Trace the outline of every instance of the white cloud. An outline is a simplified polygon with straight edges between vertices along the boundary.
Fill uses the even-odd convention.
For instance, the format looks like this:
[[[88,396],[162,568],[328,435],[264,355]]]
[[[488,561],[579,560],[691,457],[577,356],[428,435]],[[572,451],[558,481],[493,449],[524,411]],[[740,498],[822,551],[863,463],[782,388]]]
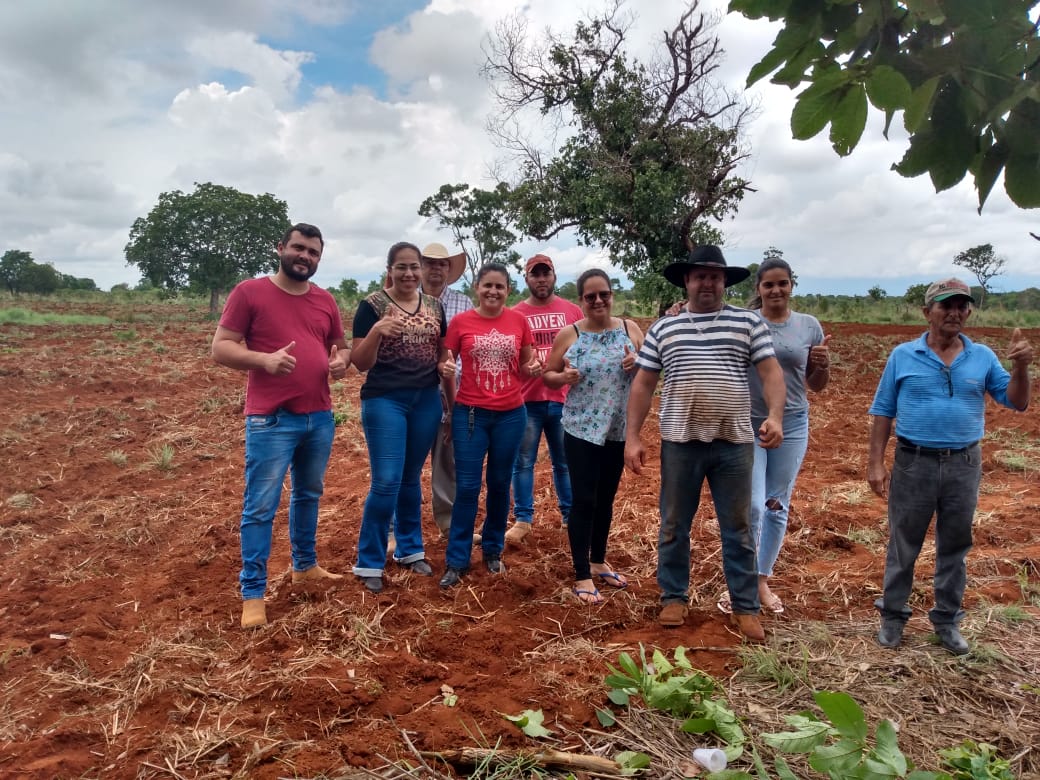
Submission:
[[[274,103],[281,103],[293,96],[301,80],[300,67],[314,59],[313,52],[279,51],[257,41],[256,35],[238,31],[202,35],[189,41],[186,47],[187,54],[207,65],[241,73],[260,91],[265,93]]]
[[[148,213],[160,193],[210,181],[257,193],[270,192],[287,201],[291,218],[319,224],[329,240],[318,281],[332,286],[345,276],[365,281],[383,270],[387,246],[398,240],[452,242],[447,232],[416,214],[418,204],[446,182],[489,188],[488,168],[501,156],[483,129],[493,104],[479,71],[484,40],[499,19],[522,12],[533,35],[548,26],[568,35],[581,8],[558,0],[432,0],[423,8],[398,0],[399,18],[372,35],[366,54],[376,73],[332,73],[311,93],[300,73],[321,61],[340,24],[363,25],[370,8],[359,0],[184,0],[180,3],[38,0],[0,4],[0,97],[10,109],[0,127],[0,249],[23,248],[67,273],[94,278],[103,287],[137,280],[136,270],[126,267],[122,252],[133,220]],[[790,140],[789,118],[794,93],[763,81],[754,89],[761,111],[748,136],[755,154],[744,171],[758,191],[747,196],[737,217],[722,224],[731,262],[756,262],[769,244],[783,248],[802,280],[826,291],[826,280],[874,275],[879,279],[950,272],[954,253],[988,241],[1008,258],[1008,270],[1035,278],[1038,246],[1026,233],[1040,228],[1034,212],[1018,210],[997,190],[980,218],[969,181],[937,197],[926,178],[907,180],[888,170],[905,146],[897,127],[890,142],[883,139],[875,116],[851,158],[838,159],[823,136],[804,143]],[[730,15],[720,27],[728,57],[718,75],[731,86],[742,86],[747,70],[768,48],[777,27]],[[560,236],[550,242],[526,241],[516,248],[524,257],[542,250],[554,258],[562,281],[606,260],[603,253]],[[643,58],[685,6],[678,0],[630,5],[638,13],[631,39]],[[711,0],[704,8],[719,10],[725,0]]]

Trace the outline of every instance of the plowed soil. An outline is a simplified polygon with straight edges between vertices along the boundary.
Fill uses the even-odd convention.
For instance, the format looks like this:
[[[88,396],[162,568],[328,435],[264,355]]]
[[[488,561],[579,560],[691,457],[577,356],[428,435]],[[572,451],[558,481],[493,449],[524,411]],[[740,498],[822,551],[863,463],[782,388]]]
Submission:
[[[626,591],[605,590],[606,604],[589,608],[572,597],[569,557],[544,452],[537,469],[535,533],[521,547],[506,549],[507,575],[493,578],[476,565],[462,586],[445,595],[437,586],[445,548],[424,505],[427,553],[437,576],[423,579],[388,564],[386,591],[374,598],[350,574],[370,472],[358,417],[360,376],[354,371],[332,391],[341,415],[320,515],[319,562],[348,576],[332,588],[295,588],[290,584],[285,499],[276,519],[268,598],[269,627],[247,633],[238,628],[238,526],[242,488],[244,375],[212,364],[208,351],[213,324],[181,307],[116,311],[128,321],[108,326],[0,326],[0,555],[0,777],[307,777],[348,765],[376,767],[402,754],[403,730],[420,751],[487,744],[522,745],[527,739],[500,715],[541,708],[549,726],[573,732],[598,725],[593,712],[604,703],[604,664],[640,644],[689,647],[692,663],[723,679],[736,668],[739,641],[714,606],[722,585],[717,529],[707,493],[695,525],[690,617],[681,630],[659,629],[655,578],[658,472],[653,418],[644,431],[653,464],[641,478],[626,472],[619,492],[609,560],[633,582]],[[834,356],[831,386],[813,399],[811,438],[774,587],[787,604],[785,614],[766,618],[766,628],[803,621],[870,624],[883,570],[885,504],[865,484],[869,404],[889,349],[923,331],[923,327],[825,324]],[[1030,603],[1025,589],[1039,580],[1040,414],[1020,414],[989,404],[982,490],[966,607]],[[918,571],[914,623],[921,632],[930,601],[930,540]],[[980,328],[969,335],[1003,350],[1008,332]],[[1040,330],[1026,334],[1040,348]]]

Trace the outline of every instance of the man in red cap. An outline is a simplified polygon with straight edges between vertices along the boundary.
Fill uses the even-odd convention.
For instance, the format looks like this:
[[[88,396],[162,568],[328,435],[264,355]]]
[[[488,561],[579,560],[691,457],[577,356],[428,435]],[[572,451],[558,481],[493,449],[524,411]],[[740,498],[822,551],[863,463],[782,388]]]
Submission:
[[[512,482],[515,523],[505,535],[506,542],[518,544],[533,530],[533,509],[534,467],[543,431],[547,442],[553,471],[553,480],[563,524],[567,524],[572,498],[569,473],[564,452],[562,411],[568,385],[554,390],[544,384],[539,375],[526,380],[523,391],[527,415],[527,424],[514,469]],[[556,276],[552,259],[543,254],[537,254],[526,261],[524,272],[530,295],[512,308],[525,316],[532,332],[537,359],[544,365],[556,336],[563,328],[582,319],[584,315],[579,307],[555,294]]]

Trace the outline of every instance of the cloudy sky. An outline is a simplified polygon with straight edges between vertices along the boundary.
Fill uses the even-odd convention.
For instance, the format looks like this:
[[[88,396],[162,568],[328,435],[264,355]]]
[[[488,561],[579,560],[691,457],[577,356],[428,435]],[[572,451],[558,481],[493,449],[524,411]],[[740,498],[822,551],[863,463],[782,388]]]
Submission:
[[[483,129],[493,103],[479,72],[483,42],[498,20],[520,9],[532,30],[570,31],[580,9],[600,9],[596,1],[531,0],[520,6],[509,0],[141,0],[5,0],[0,9],[0,250],[23,249],[67,274],[92,278],[103,288],[140,278],[122,256],[130,225],[154,206],[160,193],[210,181],[253,193],[269,192],[287,201],[291,220],[318,223],[328,242],[317,281],[329,287],[348,277],[365,283],[380,274],[388,245],[398,240],[451,242],[435,223],[417,216],[418,204],[445,182],[491,188],[488,172],[501,156]],[[755,263],[769,245],[781,248],[799,275],[802,292],[862,294],[876,283],[897,296],[909,285],[953,273],[952,257],[963,249],[989,242],[1008,260],[998,290],[1040,286],[1040,246],[1027,232],[1040,232],[1040,213],[1014,208],[998,185],[980,217],[970,181],[936,196],[926,176],[907,181],[888,169],[903,154],[902,138],[883,139],[876,114],[851,158],[836,157],[823,134],[809,142],[791,141],[788,121],[794,95],[786,88],[760,82],[749,95],[761,108],[749,134],[754,156],[742,174],[756,187],[735,218],[722,224],[730,263]],[[742,87],[748,68],[766,52],[776,29],[731,14],[718,27],[727,56],[721,75],[730,86]],[[630,51],[646,57],[686,6],[677,0],[628,1],[638,15]],[[547,245],[527,240],[517,248],[525,256],[541,250],[555,258],[561,282],[606,258],[563,237]],[[723,0],[702,0],[702,10],[724,9]]]

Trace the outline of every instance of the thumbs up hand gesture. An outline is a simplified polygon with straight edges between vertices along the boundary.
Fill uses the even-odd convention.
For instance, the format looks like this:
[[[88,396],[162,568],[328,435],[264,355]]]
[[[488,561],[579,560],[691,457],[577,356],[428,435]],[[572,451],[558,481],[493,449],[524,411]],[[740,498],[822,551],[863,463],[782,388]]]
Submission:
[[[1032,348],[1028,341],[1022,336],[1021,329],[1015,328],[1012,333],[1007,354],[1008,359],[1017,365],[1027,366],[1033,360],[1033,353]]]
[[[573,367],[568,359],[564,357],[563,364],[562,378],[565,385],[575,385],[580,381],[581,377],[580,373],[577,369]]]
[[[337,345],[332,345],[329,356],[329,372],[332,378],[337,380],[342,378],[346,375],[348,366],[346,357],[340,354]]]
[[[622,361],[622,367],[625,372],[630,373],[634,370],[635,366],[636,355],[630,348],[628,344],[624,344],[624,353]]]
[[[287,345],[276,351],[268,354],[264,363],[264,370],[271,375],[289,375],[295,368],[296,362],[296,358],[290,354],[295,347],[295,340]]]
[[[530,377],[536,377],[541,375],[543,370],[542,362],[535,355],[529,363],[522,367]]]
[[[377,331],[381,337],[397,337],[403,332],[404,326],[404,319],[399,315],[397,307],[389,304],[378,322],[374,325],[372,329]]]
[[[809,358],[810,368],[816,370],[825,370],[829,368],[829,349],[828,344],[831,338],[831,335],[826,335],[820,345],[810,347]]]
[[[456,373],[456,362],[451,350],[447,350],[445,359],[439,364],[439,372],[442,377],[447,378],[453,378]]]

